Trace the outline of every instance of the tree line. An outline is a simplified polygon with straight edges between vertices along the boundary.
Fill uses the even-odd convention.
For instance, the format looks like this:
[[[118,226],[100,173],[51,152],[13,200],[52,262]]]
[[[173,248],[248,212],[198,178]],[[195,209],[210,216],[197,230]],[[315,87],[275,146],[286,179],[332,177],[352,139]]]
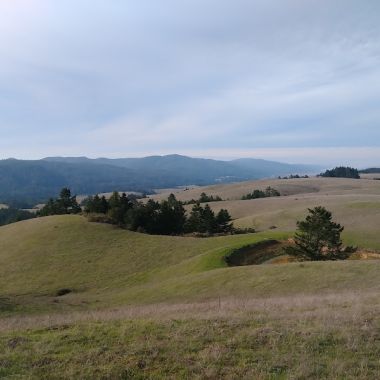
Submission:
[[[205,192],[202,192],[200,196],[197,200],[191,199],[190,201],[186,201],[182,202],[185,206],[186,205],[201,203],[206,203],[222,201],[224,200],[219,196],[218,195],[214,196],[210,195],[212,196],[207,195]]]
[[[271,197],[276,197],[281,195],[279,191],[269,186],[269,187],[266,188],[265,191],[259,190],[257,189],[250,193],[241,197],[242,200],[246,200],[262,198]]]
[[[282,176],[278,176],[278,179],[308,179],[309,177],[309,175],[290,174],[292,175],[281,177]]]
[[[336,167],[336,168],[329,170],[327,170],[323,173],[319,174],[320,177],[324,177],[343,178],[347,178],[360,179],[360,175],[358,169],[353,168],[349,167]]]
[[[124,192],[121,196],[118,192],[114,192],[108,200],[105,196],[96,195],[88,197],[83,203],[83,211],[90,216],[91,220],[110,223],[133,231],[144,232],[149,234],[178,235],[189,233],[214,234],[223,234],[233,232],[231,217],[227,210],[221,209],[216,215],[207,203],[203,208],[198,201],[188,215],[182,203],[172,194],[165,200],[158,202],[150,199],[145,203],[141,202],[134,196],[127,196]],[[82,208],[78,203],[75,196],[71,196],[70,189],[64,188],[57,199],[50,199],[46,205],[39,211],[39,216],[70,214],[76,214],[82,212]]]
[[[172,194],[165,200],[159,202],[149,199],[145,204],[135,199],[131,198],[124,193],[121,196],[118,192],[114,192],[108,200],[104,197],[100,197],[97,195],[88,198],[85,203],[84,211],[89,214],[103,214],[107,217],[109,222],[133,231],[143,232],[151,234],[176,235],[187,233],[203,233],[208,234],[227,233],[232,231],[231,217],[227,210],[222,209],[216,215],[207,203],[203,208],[199,203],[195,203],[188,217],[182,202]]]
[[[76,196],[72,196],[71,190],[67,188],[63,188],[60,193],[59,197],[55,199],[50,198],[44,207],[38,212],[38,216],[58,215],[69,214],[79,214],[82,210],[80,206],[77,201]]]
[[[36,215],[28,211],[14,208],[4,208],[0,209],[0,226],[17,222],[24,220],[31,219],[36,217]]]

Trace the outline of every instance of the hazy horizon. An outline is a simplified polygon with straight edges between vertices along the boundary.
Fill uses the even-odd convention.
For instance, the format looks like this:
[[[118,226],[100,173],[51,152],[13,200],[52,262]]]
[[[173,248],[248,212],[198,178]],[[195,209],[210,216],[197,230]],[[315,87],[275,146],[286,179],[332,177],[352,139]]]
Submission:
[[[326,169],[331,168],[334,166],[355,166],[350,164],[346,162],[342,162],[333,164],[327,164],[312,162],[290,161],[278,159],[245,156],[239,157],[226,157],[204,156],[193,156],[184,154],[176,153],[169,153],[167,154],[163,154],[143,155],[109,157],[103,156],[88,156],[84,155],[78,156],[63,156],[59,155],[53,156],[43,156],[35,158],[22,158],[12,157],[0,158],[0,160],[41,160],[51,158],[82,158],[94,160],[99,159],[114,159],[137,158],[145,158],[154,156],[158,156],[162,157],[167,156],[184,156],[190,158],[203,159],[207,159],[223,161],[231,161],[241,159],[249,159],[270,161],[287,164],[294,165],[301,165],[303,164],[317,167],[326,168]],[[380,165],[355,165],[359,169],[364,169],[376,167],[379,167]]]
[[[77,1],[53,2],[46,0],[13,0],[0,3],[0,154],[1,158],[37,159],[49,156],[128,157],[173,154],[219,159],[255,158],[292,163],[302,163],[328,166],[345,165],[360,167],[380,166],[380,29],[378,20],[380,2],[372,0],[358,2],[354,0],[314,1],[238,0],[234,2],[187,0],[180,2],[165,0],[153,3],[148,1]]]

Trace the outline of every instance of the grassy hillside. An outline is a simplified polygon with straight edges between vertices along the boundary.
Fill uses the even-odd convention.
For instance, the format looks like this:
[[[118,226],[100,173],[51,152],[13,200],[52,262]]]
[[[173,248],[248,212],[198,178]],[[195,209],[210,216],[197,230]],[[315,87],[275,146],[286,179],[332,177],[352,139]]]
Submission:
[[[338,290],[345,287],[338,279],[352,276],[352,283],[359,287],[374,287],[380,267],[372,262],[342,263],[309,263],[301,265],[269,266],[226,268],[222,258],[231,249],[269,238],[283,239],[290,235],[286,232],[272,231],[263,233],[199,239],[178,237],[152,236],[123,230],[107,225],[90,223],[80,216],[56,216],[22,222],[0,228],[0,285],[2,296],[8,298],[10,305],[4,312],[26,311],[65,310],[148,303],[205,300],[219,296],[243,295],[250,296],[287,295],[298,292],[301,285],[303,292],[331,289]],[[63,288],[71,289],[72,293],[57,298],[56,293]],[[367,277],[365,285],[360,278],[365,272]],[[321,274],[325,280],[320,283]]]
[[[25,221],[0,228],[0,377],[11,378],[159,379],[174,378],[310,379],[325,378],[363,379],[380,377],[379,302],[380,280],[380,260],[304,263],[227,267],[222,259],[231,249],[268,239],[285,239],[292,234],[296,218],[304,215],[307,208],[315,204],[324,204],[334,211],[334,216],[346,226],[345,243],[373,249],[380,249],[378,230],[380,215],[380,183],[376,181],[356,181],[321,179],[260,182],[223,186],[205,192],[226,198],[226,194],[244,194],[268,184],[290,194],[283,197],[245,201],[230,201],[211,203],[213,208],[229,208],[237,224],[258,226],[266,231],[254,234],[207,238],[152,236],[122,230],[109,225],[90,223],[81,216],[56,216]],[[70,289],[71,293],[61,296],[56,295],[60,289]],[[277,230],[266,230],[269,225],[277,225]]]
[[[311,178],[307,179],[277,180],[254,181],[225,185],[197,188],[185,191],[180,191],[175,194],[181,200],[197,199],[203,191],[210,195],[219,195],[226,201],[209,203],[215,212],[223,208],[228,209],[234,219],[234,224],[239,227],[254,227],[258,230],[263,231],[267,230],[272,226],[276,226],[279,231],[294,231],[296,227],[296,221],[303,218],[307,212],[307,208],[322,205],[332,211],[335,219],[345,226],[344,238],[346,243],[374,249],[380,249],[380,237],[378,233],[378,227],[380,223],[380,181],[324,178]],[[258,189],[264,190],[268,185],[280,191],[282,197],[278,197],[241,201],[241,196]],[[167,197],[167,192],[154,196],[159,199]]]
[[[225,266],[222,257],[228,249],[263,239],[267,234],[244,235],[202,239],[145,235],[123,230],[107,225],[90,223],[80,216],[56,216],[18,223],[0,228],[0,287],[3,294],[21,305],[32,305],[38,309],[40,304],[53,309],[68,306],[81,307],[83,302],[102,306],[122,302],[133,302],[144,303],[153,299],[157,301],[172,297],[165,290],[165,284],[171,281],[183,281],[183,276],[188,274],[195,275],[204,271]],[[73,294],[67,295],[57,304],[55,294],[60,288],[69,288],[74,290]],[[272,233],[271,237],[281,238],[287,235],[282,233]],[[182,295],[178,293],[174,296],[179,299]],[[149,289],[144,296],[144,289]]]

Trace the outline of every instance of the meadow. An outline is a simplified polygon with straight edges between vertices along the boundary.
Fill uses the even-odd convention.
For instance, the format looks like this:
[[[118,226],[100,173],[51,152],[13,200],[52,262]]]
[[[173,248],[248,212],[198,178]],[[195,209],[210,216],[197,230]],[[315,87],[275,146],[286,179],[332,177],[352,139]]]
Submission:
[[[226,208],[231,212],[235,225],[255,227],[258,233],[202,238],[146,235],[120,229],[110,225],[91,223],[81,216],[52,216],[17,223],[0,228],[0,377],[16,379],[55,379],[67,378],[104,379],[217,378],[238,379],[309,379],[313,378],[364,379],[380,377],[380,280],[380,260],[351,260],[335,262],[304,262],[228,267],[223,257],[236,248],[270,239],[285,240],[293,235],[297,218],[304,217],[308,207],[321,204],[332,210],[335,218],[345,226],[344,243],[375,251],[380,249],[380,181],[365,180],[313,179],[259,181],[180,191],[175,195],[184,201],[195,197],[203,191],[211,195],[219,195],[227,201],[210,203],[214,209]],[[241,196],[257,188],[264,188],[269,185],[283,193],[282,197],[241,201]]]

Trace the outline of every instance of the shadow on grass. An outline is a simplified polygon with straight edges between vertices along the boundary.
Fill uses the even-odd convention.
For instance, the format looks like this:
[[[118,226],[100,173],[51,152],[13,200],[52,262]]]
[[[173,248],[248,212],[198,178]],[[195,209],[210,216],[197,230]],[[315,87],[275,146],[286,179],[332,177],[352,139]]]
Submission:
[[[8,312],[14,310],[16,305],[15,304],[9,297],[1,297],[0,295],[0,313],[4,312]]]

